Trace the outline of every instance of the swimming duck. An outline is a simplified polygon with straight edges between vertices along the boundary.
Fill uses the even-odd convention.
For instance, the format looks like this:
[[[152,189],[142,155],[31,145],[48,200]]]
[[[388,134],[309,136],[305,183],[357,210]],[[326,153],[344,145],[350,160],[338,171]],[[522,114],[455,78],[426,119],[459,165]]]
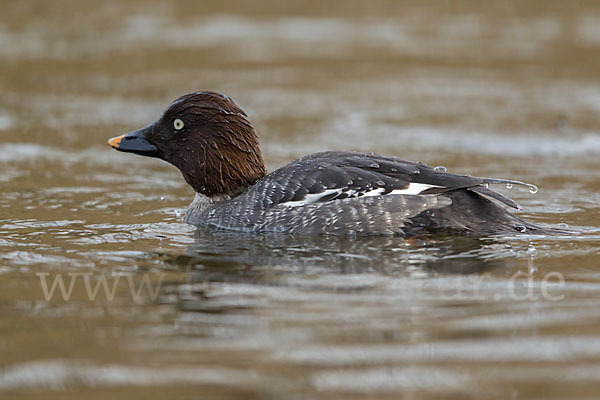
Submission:
[[[306,155],[268,174],[263,159],[257,134],[246,114],[231,98],[215,92],[203,91],[184,95],[171,103],[158,120],[141,129],[110,139],[108,145],[117,150],[162,159],[177,167],[196,194],[184,217],[185,222],[195,225],[250,232],[270,232],[294,234],[363,235],[392,235],[409,236],[418,234],[443,233],[484,235],[511,232],[535,232],[543,229],[510,213],[500,203],[516,209],[521,209],[513,200],[489,188],[493,184],[522,185],[536,187],[518,181],[470,176],[450,173],[442,168],[371,153],[330,151]]]

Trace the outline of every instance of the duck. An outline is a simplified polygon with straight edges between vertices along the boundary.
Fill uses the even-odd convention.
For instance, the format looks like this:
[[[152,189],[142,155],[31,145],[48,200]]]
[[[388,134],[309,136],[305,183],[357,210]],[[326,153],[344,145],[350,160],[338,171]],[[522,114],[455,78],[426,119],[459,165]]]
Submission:
[[[433,234],[484,235],[514,233],[544,233],[544,228],[515,215],[507,209],[522,210],[517,203],[505,195],[490,188],[494,184],[522,185],[536,191],[535,185],[513,180],[478,177],[451,173],[442,167],[432,167],[420,162],[407,161],[391,156],[378,155],[371,152],[327,151],[303,156],[268,174],[263,158],[257,133],[245,112],[228,96],[212,91],[198,91],[181,96],[169,105],[158,120],[142,128],[108,140],[108,145],[118,151],[162,159],[179,169],[184,179],[196,193],[184,216],[184,222],[197,226],[243,232],[309,235],[392,235],[405,237]]]

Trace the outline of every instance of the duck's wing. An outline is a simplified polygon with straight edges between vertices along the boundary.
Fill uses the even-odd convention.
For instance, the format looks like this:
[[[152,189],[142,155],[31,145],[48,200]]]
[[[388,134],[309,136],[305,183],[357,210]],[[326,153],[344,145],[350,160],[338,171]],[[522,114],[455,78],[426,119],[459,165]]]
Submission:
[[[345,199],[379,196],[440,194],[459,189],[467,189],[495,199],[511,207],[520,209],[517,203],[502,194],[489,189],[489,185],[499,183],[518,185],[528,185],[521,182],[454,174],[446,172],[445,168],[428,166],[424,164],[406,161],[396,158],[377,155],[370,153],[338,152],[324,152],[309,155],[294,161],[268,175],[256,183],[249,191],[258,192],[253,197],[267,207],[281,206],[292,207],[303,206],[314,203],[322,203]]]

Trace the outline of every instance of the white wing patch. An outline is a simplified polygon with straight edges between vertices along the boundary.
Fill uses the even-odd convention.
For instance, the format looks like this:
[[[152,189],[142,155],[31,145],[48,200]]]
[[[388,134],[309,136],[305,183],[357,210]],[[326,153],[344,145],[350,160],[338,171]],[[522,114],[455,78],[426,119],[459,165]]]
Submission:
[[[369,191],[362,193],[354,197],[365,197],[376,196],[381,195],[384,191],[385,193],[385,188],[376,188],[378,189],[373,189]]]
[[[383,187],[379,187],[363,192],[355,189],[341,188],[329,189],[319,193],[308,193],[303,199],[299,200],[282,203],[283,206],[293,207],[302,206],[307,204],[320,202],[323,198],[328,197],[334,200],[339,195],[345,192],[345,198],[349,198],[366,197],[383,195],[386,189]],[[393,190],[385,195],[417,195],[430,188],[440,186],[425,184],[411,182],[407,188]],[[335,194],[337,196],[330,196]]]
[[[311,203],[319,202],[323,197],[328,196],[335,193],[339,195],[343,190],[341,187],[336,189],[329,189],[319,193],[310,193],[306,195],[303,199],[295,201],[291,201],[283,203],[282,204],[286,206],[293,207],[302,206]]]
[[[394,195],[392,194],[413,195],[417,195],[426,190],[430,188],[436,187],[440,186],[426,184],[416,183],[411,182],[407,188],[403,189],[396,189],[387,194],[389,194]]]

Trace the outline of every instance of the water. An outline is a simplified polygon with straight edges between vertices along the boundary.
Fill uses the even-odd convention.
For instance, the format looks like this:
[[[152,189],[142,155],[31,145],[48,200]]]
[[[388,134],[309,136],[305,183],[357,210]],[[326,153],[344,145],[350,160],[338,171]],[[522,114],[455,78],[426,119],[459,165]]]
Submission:
[[[598,62],[600,6],[593,4],[570,5],[560,1],[427,3],[353,2],[334,10],[325,3],[237,2],[226,7],[217,2],[64,2],[23,1],[3,3],[0,24],[0,397],[15,398],[304,398],[597,398],[600,376],[600,219],[599,215],[600,93]],[[106,147],[106,139],[153,122],[172,99],[199,88],[225,92],[246,110],[258,130],[269,170],[307,153],[335,149],[370,151],[443,166],[450,172],[517,180],[538,185],[537,194],[496,185],[525,209],[518,214],[533,221],[578,230],[578,235],[549,237],[525,235],[478,238],[309,238],[241,235],[195,229],[180,222],[183,211],[194,195],[174,168],[160,161],[116,152]]]

